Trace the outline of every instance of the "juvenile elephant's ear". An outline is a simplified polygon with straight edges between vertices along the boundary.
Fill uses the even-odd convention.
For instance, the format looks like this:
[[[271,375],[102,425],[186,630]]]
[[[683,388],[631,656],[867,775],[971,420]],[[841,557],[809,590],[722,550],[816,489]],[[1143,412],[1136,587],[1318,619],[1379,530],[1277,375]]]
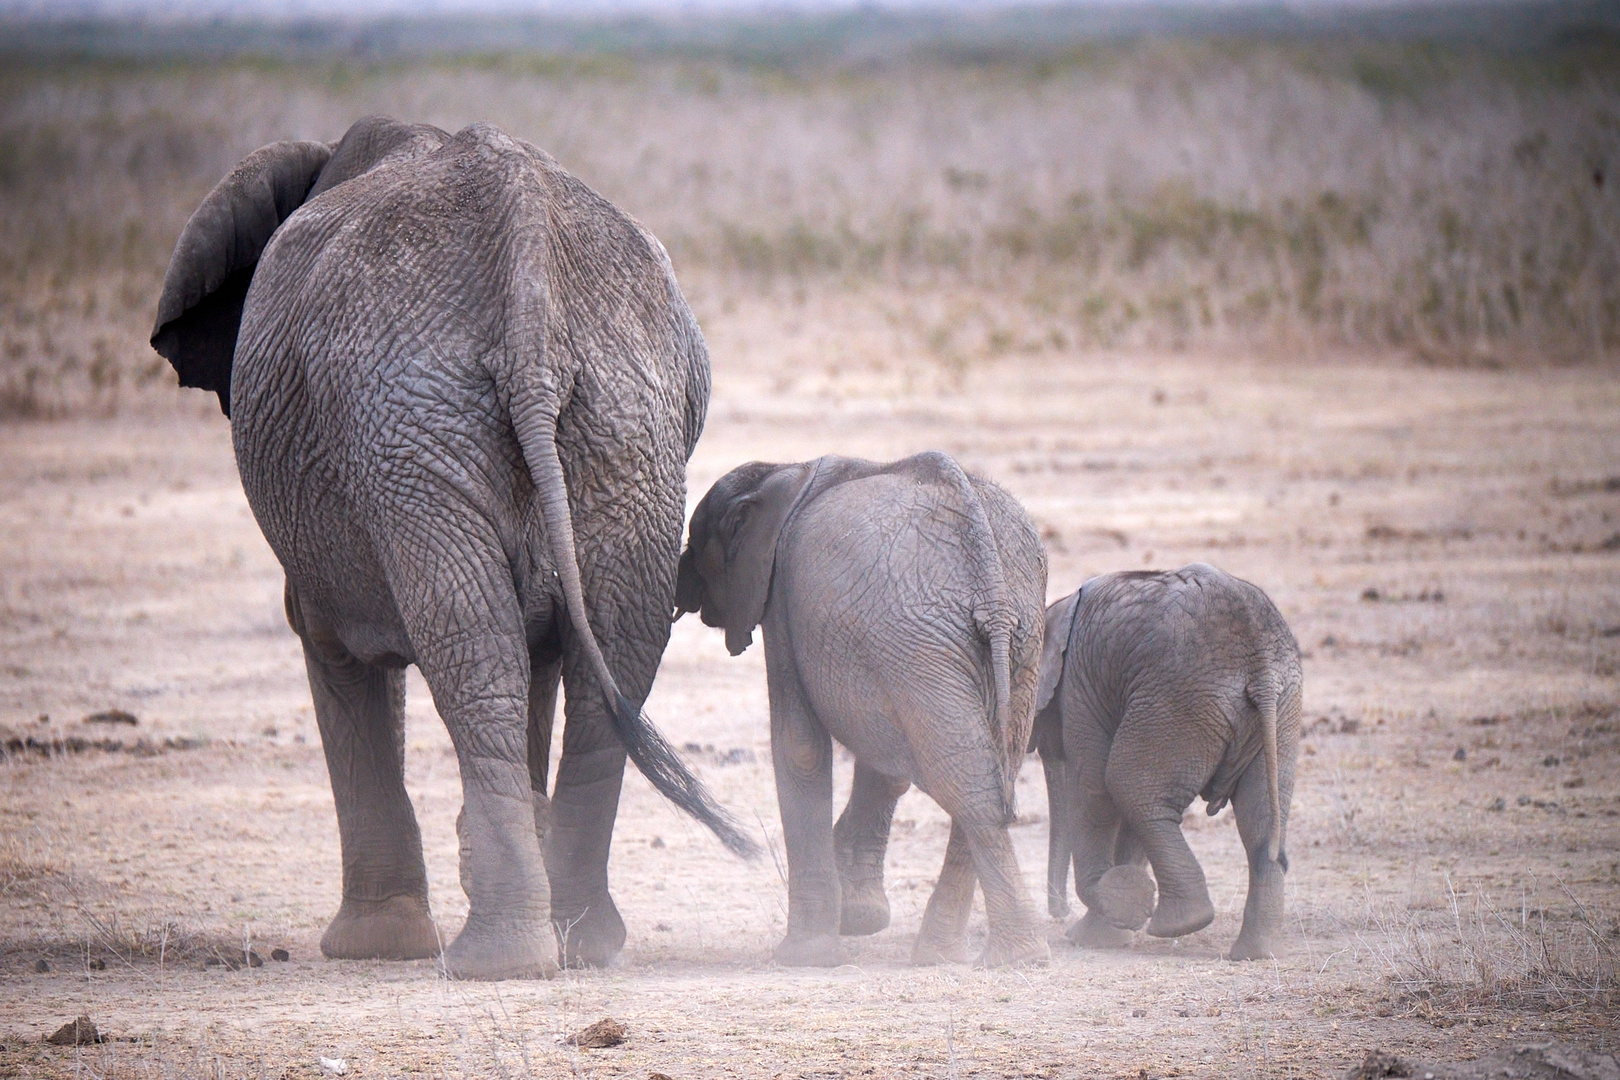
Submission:
[[[303,203],[331,155],[331,148],[319,142],[285,141],[266,146],[249,155],[211,191],[185,225],[168,265],[150,344],[176,368],[181,385],[217,391],[223,413],[230,416],[230,374],[244,301],[257,262],[275,229]]]
[[[1043,647],[1035,708],[1037,715],[1051,703],[1062,677],[1068,644],[1075,616],[1078,610],[1081,592],[1077,591],[1050,605],[1046,610]]]
[[[777,544],[787,520],[814,477],[816,462],[774,467],[755,482],[734,490],[720,505],[708,507],[711,525],[702,541],[694,535],[692,546],[703,587],[703,622],[725,628],[727,649],[736,656],[752,643],[752,631],[762,620],[771,589]],[[730,476],[715,487],[725,485]]]

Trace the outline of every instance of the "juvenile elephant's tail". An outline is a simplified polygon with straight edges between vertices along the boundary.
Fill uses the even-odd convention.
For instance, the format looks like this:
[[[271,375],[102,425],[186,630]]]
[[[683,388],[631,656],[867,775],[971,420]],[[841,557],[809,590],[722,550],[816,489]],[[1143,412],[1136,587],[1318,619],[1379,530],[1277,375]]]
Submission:
[[[1251,697],[1259,713],[1263,742],[1263,750],[1271,824],[1266,850],[1269,861],[1276,862],[1280,855],[1282,822],[1280,795],[1278,735],[1278,707],[1279,689],[1268,679],[1251,688]]]
[[[660,793],[708,828],[734,853],[750,859],[758,857],[759,847],[716,802],[699,779],[690,772],[666,739],[618,688],[589,621],[584,598],[565,477],[555,441],[556,413],[537,400],[525,400],[515,393],[511,416],[535,487],[571,624],[603,691],[617,733],[631,760]]]
[[[1016,815],[1016,779],[1025,754],[1028,732],[1017,730],[1012,717],[1011,674],[1011,637],[1017,621],[1009,605],[1005,574],[998,545],[986,510],[971,480],[958,463],[943,453],[920,455],[933,458],[943,480],[958,490],[966,520],[966,548],[974,575],[973,614],[975,628],[988,644],[994,700],[991,709],[992,736],[1002,773],[1002,799],[1004,820],[1010,824]]]

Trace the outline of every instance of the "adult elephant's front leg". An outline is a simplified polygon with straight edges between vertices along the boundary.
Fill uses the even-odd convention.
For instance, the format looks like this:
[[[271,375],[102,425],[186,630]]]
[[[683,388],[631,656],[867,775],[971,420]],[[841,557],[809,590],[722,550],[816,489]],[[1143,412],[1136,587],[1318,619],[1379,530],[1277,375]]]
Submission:
[[[404,673],[357,661],[313,615],[303,613],[289,587],[287,604],[289,620],[302,639],[316,715],[338,815],[343,867],[341,908],[320,941],[323,954],[330,958],[418,959],[437,955],[441,942],[431,917],[419,829],[403,781],[404,734],[403,729]]]

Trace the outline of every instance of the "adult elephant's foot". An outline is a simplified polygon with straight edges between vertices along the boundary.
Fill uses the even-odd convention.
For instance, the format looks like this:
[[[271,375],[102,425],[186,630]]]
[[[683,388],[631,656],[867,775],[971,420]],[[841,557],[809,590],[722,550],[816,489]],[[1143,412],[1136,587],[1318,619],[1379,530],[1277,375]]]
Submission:
[[[627,938],[626,927],[610,894],[603,892],[593,902],[574,912],[565,914],[557,910],[554,897],[553,922],[558,940],[562,943],[565,963],[570,967],[604,967],[610,965],[622,950]]]
[[[1234,961],[1243,961],[1269,959],[1278,954],[1267,937],[1240,936],[1234,943],[1229,952],[1228,959]]]
[[[957,964],[967,964],[972,962],[974,958],[965,936],[950,940],[941,940],[924,933],[919,936],[914,943],[911,954],[911,964],[919,966],[930,966],[948,963]]]
[[[774,954],[775,961],[785,966],[804,967],[834,967],[844,962],[845,950],[838,937],[830,934],[798,934],[790,932],[776,948]]]
[[[1066,936],[1075,947],[1099,949],[1127,947],[1135,937],[1133,931],[1121,929],[1112,925],[1096,911],[1088,910],[1083,917],[1066,930]]]
[[[336,959],[369,959],[412,960],[438,956],[441,947],[440,936],[430,914],[428,902],[424,896],[400,895],[381,900],[344,899],[338,912],[321,939],[321,951],[326,957]]]
[[[1044,938],[1033,933],[999,940],[993,934],[984,951],[975,962],[975,967],[992,968],[1015,966],[1044,966],[1050,962],[1052,950]]]
[[[1141,929],[1155,913],[1156,883],[1142,866],[1132,863],[1114,866],[1104,873],[1092,890],[1093,903],[1089,905],[1088,915],[1096,911],[1113,927],[1123,930],[1133,931]]]
[[[1215,914],[1212,902],[1206,893],[1199,896],[1187,898],[1161,895],[1152,919],[1147,928],[1147,934],[1161,938],[1173,938],[1193,933],[1206,927],[1212,922]]]
[[[556,941],[545,918],[517,920],[470,915],[461,932],[444,952],[444,968],[448,977],[466,980],[493,981],[509,979],[549,979],[559,972]]]
[[[846,936],[863,936],[878,933],[890,925],[890,909],[882,884],[878,881],[844,885],[840,911],[840,934]]]

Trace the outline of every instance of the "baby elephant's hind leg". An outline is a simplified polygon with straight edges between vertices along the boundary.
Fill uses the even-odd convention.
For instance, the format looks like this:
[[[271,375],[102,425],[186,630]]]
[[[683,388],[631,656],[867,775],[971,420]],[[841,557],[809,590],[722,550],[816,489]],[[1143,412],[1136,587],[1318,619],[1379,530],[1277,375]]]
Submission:
[[[1229,953],[1231,960],[1265,959],[1275,955],[1274,931],[1282,923],[1286,858],[1281,846],[1285,834],[1279,833],[1279,859],[1273,862],[1269,857],[1268,844],[1272,829],[1285,830],[1287,802],[1283,803],[1283,822],[1273,823],[1268,786],[1263,760],[1257,759],[1245,772],[1233,796],[1233,811],[1249,861],[1249,881],[1242,928]]]
[[[905,779],[886,776],[857,761],[850,798],[834,829],[835,857],[841,886],[840,933],[847,936],[870,935],[885,929],[890,923],[890,911],[884,887],[884,864],[896,802],[911,785]]]

